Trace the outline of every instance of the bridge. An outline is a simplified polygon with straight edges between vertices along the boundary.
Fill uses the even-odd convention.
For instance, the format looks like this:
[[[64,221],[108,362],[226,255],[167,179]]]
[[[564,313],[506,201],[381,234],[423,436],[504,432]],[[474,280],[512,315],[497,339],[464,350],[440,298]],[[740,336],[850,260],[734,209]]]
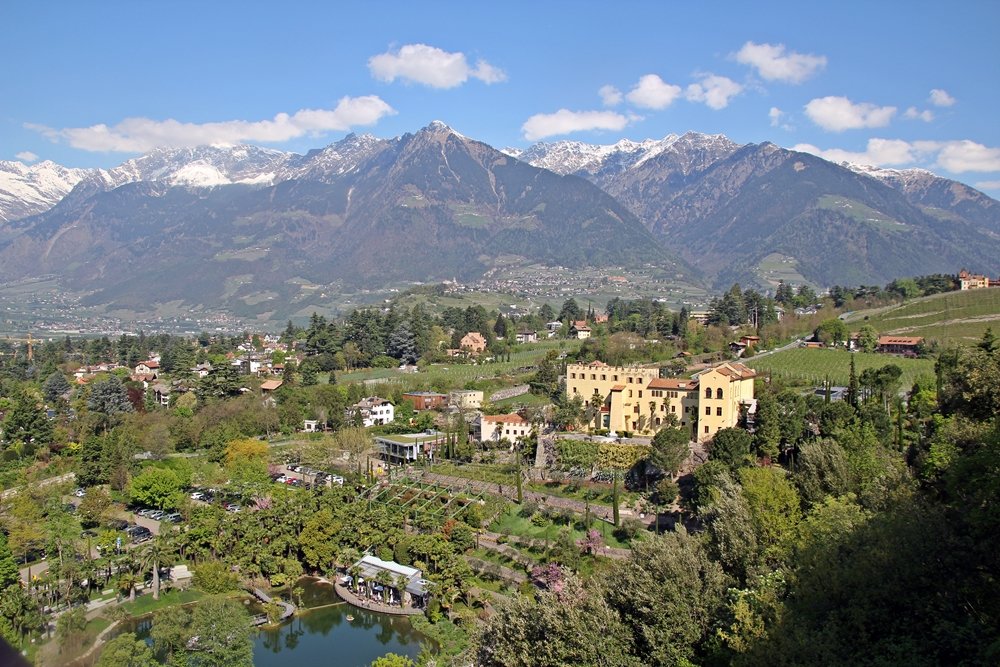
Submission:
[[[293,604],[279,600],[278,603],[283,608],[280,616],[277,622],[283,622],[292,616],[295,612],[296,608]],[[273,603],[273,599],[261,589],[254,587],[247,587],[248,592],[261,602],[265,604]],[[267,624],[269,621],[267,614],[258,614],[252,618],[252,623],[255,627]]]

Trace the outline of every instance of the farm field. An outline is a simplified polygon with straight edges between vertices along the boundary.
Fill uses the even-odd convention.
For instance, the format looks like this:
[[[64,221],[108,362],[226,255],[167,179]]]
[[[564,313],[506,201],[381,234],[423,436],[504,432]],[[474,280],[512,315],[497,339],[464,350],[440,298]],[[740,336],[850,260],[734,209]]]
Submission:
[[[846,321],[852,332],[869,323],[882,334],[894,334],[910,336],[920,336],[938,341],[943,344],[972,342],[980,338],[988,327],[1000,332],[1000,289],[986,289],[950,292],[908,301],[897,305],[853,313]]]
[[[858,375],[867,368],[877,368],[890,364],[895,364],[901,367],[903,371],[901,382],[904,389],[908,389],[919,375],[934,375],[934,361],[930,359],[913,359],[882,354],[852,353],[845,350],[797,348],[747,361],[747,364],[762,374],[771,374],[775,377],[791,380],[796,380],[819,387],[827,378],[837,386],[846,386],[849,380],[851,358],[854,358]]]
[[[417,388],[440,387],[460,387],[471,381],[492,378],[510,374],[518,369],[536,365],[550,350],[571,351],[579,344],[575,341],[554,340],[521,346],[511,353],[510,361],[497,361],[484,364],[456,363],[443,362],[431,365],[414,374],[403,374],[394,369],[379,368],[337,373],[337,382],[358,382],[375,379],[380,379],[399,382],[405,386],[412,385]]]

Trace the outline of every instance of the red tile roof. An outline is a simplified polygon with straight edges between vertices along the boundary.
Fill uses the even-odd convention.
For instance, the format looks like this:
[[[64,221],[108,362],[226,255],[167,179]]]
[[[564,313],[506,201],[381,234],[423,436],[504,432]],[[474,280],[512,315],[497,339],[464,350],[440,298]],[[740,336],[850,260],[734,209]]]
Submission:
[[[919,344],[923,341],[922,337],[890,336],[880,336],[878,340],[878,345],[895,345],[914,346]]]
[[[526,419],[515,413],[511,414],[491,415],[485,415],[481,418],[485,421],[500,423],[525,424],[528,423]]]
[[[692,380],[676,378],[654,378],[648,383],[647,388],[650,389],[688,390],[697,386],[697,382]]]

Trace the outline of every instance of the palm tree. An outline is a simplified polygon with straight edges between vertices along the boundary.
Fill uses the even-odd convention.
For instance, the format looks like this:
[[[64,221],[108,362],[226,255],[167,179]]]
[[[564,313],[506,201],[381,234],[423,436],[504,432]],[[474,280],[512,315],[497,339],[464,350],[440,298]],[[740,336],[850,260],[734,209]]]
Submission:
[[[126,569],[124,570],[120,570],[118,576],[118,586],[119,590],[127,589],[129,593],[129,601],[131,602],[135,600],[135,591],[136,587],[141,580],[140,574],[131,569]]]
[[[175,551],[174,545],[168,534],[160,534],[151,541],[146,544],[142,550],[140,556],[142,567],[148,568],[152,568],[153,590],[153,600],[159,600],[160,586],[159,568],[160,564],[172,557]]]
[[[403,605],[403,599],[407,583],[407,579],[401,574],[397,574],[394,578],[394,582],[393,584],[399,596],[399,603],[402,608]]]
[[[359,585],[358,581],[360,577],[362,571],[360,565],[355,564],[350,567],[348,572],[351,577],[352,581],[352,585],[355,593],[357,593]]]
[[[391,574],[384,570],[380,570],[375,578],[375,583],[383,587],[382,596],[384,602],[384,597],[393,582],[393,578]]]

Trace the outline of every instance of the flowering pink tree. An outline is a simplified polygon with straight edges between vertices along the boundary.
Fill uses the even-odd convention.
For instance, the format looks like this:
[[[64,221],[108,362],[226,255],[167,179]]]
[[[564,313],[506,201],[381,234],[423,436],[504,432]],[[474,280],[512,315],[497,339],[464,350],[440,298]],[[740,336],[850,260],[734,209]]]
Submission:
[[[582,549],[585,554],[594,555],[598,552],[603,545],[603,538],[599,531],[592,529],[587,532],[586,536],[581,539],[577,542],[578,546]]]
[[[531,572],[532,581],[538,586],[559,594],[563,589],[565,582],[565,572],[557,563],[549,563],[547,564],[534,567]]]

